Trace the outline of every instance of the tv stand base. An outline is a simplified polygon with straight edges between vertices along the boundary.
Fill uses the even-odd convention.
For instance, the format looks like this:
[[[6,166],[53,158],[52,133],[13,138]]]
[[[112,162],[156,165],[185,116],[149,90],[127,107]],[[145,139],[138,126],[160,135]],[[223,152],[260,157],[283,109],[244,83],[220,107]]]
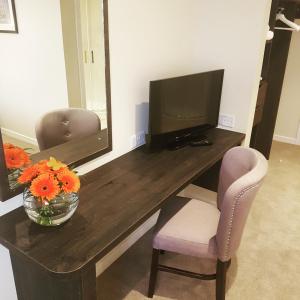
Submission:
[[[196,147],[205,146],[209,146],[213,144],[205,135],[199,135],[195,137],[191,137],[190,135],[186,136],[178,136],[173,139],[173,140],[168,142],[167,144],[167,148],[172,151],[180,149],[189,145],[189,146]]]

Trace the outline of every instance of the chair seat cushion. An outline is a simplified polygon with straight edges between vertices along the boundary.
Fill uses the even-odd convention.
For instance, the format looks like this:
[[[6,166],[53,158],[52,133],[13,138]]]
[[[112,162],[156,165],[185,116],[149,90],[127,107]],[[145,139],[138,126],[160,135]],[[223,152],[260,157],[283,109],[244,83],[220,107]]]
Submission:
[[[219,210],[215,206],[195,199],[192,199],[186,204],[170,219],[162,226],[155,236],[153,243],[153,248],[163,250],[199,257],[216,258],[216,250],[215,237],[217,230],[220,214]],[[180,197],[176,197],[173,201],[181,201]],[[159,223],[163,223],[163,220],[159,220]]]

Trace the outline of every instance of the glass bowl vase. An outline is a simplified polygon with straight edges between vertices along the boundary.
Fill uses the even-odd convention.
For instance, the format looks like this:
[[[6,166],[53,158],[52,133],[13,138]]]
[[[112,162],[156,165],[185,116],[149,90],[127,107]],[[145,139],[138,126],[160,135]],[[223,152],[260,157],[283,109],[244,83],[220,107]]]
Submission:
[[[42,201],[38,198],[33,196],[29,190],[30,189],[25,189],[23,193],[23,203],[25,211],[29,218],[34,222],[41,225],[46,226],[56,226],[61,224],[65,222],[71,218],[75,211],[78,205],[79,201],[78,193],[61,193],[54,198],[53,200],[49,201]]]

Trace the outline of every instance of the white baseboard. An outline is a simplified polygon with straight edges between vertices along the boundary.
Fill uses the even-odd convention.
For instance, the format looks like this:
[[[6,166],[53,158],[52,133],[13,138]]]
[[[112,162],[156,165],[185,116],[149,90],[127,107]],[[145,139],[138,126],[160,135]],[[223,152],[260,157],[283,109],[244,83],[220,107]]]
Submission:
[[[38,146],[37,140],[33,138],[26,136],[15,131],[5,128],[1,127],[1,129],[2,133],[9,137],[19,140],[23,142],[37,146]]]
[[[146,233],[156,224],[158,216],[159,216],[159,211],[158,211],[144,223],[139,227],[130,235],[124,240],[120,243],[112,250],[99,261],[97,262],[96,267],[96,276],[98,277],[115,261]]]
[[[298,137],[295,138],[291,137],[282,136],[278,135],[274,135],[273,140],[280,142],[291,144],[298,145],[300,145],[300,131],[298,134]]]
[[[299,125],[297,134],[296,143],[298,145],[300,145],[300,123]]]

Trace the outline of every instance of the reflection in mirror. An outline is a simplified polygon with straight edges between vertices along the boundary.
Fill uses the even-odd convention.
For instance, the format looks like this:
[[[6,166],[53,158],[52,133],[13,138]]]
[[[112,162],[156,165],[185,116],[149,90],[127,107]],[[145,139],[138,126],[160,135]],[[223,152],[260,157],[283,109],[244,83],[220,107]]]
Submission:
[[[109,82],[109,71],[107,17],[107,0],[61,0],[52,13],[57,16],[57,25],[45,21],[42,25],[45,32],[41,35],[37,27],[37,33],[32,35],[36,40],[28,40],[24,43],[33,43],[32,48],[39,53],[49,53],[49,48],[53,47],[55,54],[55,60],[51,63],[40,62],[45,68],[30,71],[31,78],[21,78],[25,81],[30,81],[37,85],[41,78],[45,80],[42,84],[48,87],[53,83],[46,81],[54,76],[60,77],[58,88],[64,91],[64,99],[58,99],[45,94],[45,99],[41,98],[32,101],[33,109],[36,113],[27,120],[26,115],[26,102],[21,99],[22,91],[10,98],[8,91],[1,99],[0,108],[0,121],[4,151],[15,145],[15,149],[25,149],[21,154],[21,150],[7,151],[5,159],[11,188],[15,188],[14,184],[22,168],[28,164],[28,160],[35,161],[48,155],[56,155],[58,159],[71,163],[83,162],[93,158],[111,150],[111,138]],[[22,22],[20,22],[20,33],[17,38],[26,40],[26,26],[22,27]],[[47,44],[44,36],[47,32],[51,34],[52,45]],[[27,152],[31,157],[22,164],[19,160],[21,155],[25,157]],[[23,59],[24,51],[21,47],[14,54]],[[14,82],[7,82],[7,86],[14,86]],[[42,59],[53,59],[49,56]],[[15,111],[10,114],[13,106]],[[22,16],[22,10],[17,13]]]
[[[80,0],[75,1],[65,0],[61,0],[61,7],[62,27],[66,73],[68,92],[68,97],[69,107],[79,107],[94,111],[98,114],[101,120],[101,128],[107,128],[105,76],[105,57],[104,38],[102,6],[99,0]]]

